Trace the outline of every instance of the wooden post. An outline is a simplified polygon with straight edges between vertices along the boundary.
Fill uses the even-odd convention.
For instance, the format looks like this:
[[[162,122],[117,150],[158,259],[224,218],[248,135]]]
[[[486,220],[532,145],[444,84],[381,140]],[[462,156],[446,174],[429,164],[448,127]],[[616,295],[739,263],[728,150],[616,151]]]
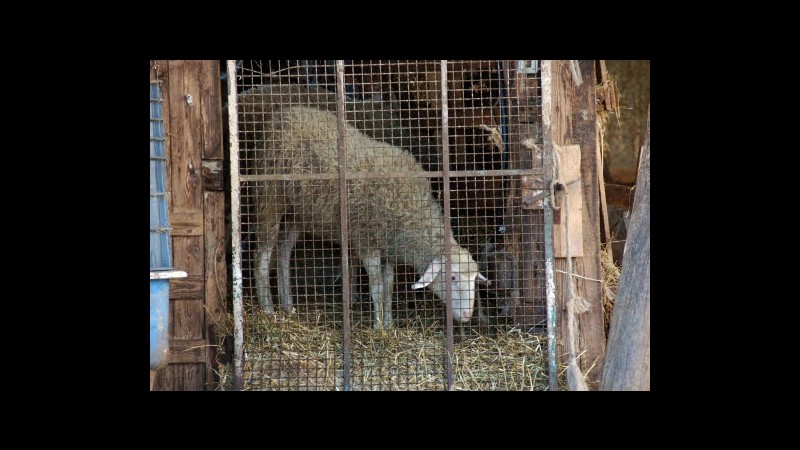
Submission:
[[[551,109],[542,113],[551,115],[551,127],[552,143],[556,145],[579,145],[581,150],[580,168],[582,199],[582,221],[583,257],[573,258],[572,271],[575,275],[573,282],[577,294],[590,304],[589,311],[578,316],[580,366],[590,389],[598,390],[602,372],[605,343],[603,322],[600,249],[599,184],[597,173],[598,166],[595,97],[595,75],[594,60],[580,60],[576,67],[568,61],[560,60],[551,63],[552,90]],[[556,303],[558,318],[557,339],[560,343],[558,351],[563,363],[567,364],[565,343],[567,326],[566,303],[568,296],[566,274],[566,259],[556,257]],[[573,70],[580,70],[582,83],[577,83],[573,77]]]
[[[650,120],[648,108],[647,130],[645,136],[645,144],[637,180],[635,197],[616,300],[609,334],[606,365],[603,373],[602,390],[650,390]]]

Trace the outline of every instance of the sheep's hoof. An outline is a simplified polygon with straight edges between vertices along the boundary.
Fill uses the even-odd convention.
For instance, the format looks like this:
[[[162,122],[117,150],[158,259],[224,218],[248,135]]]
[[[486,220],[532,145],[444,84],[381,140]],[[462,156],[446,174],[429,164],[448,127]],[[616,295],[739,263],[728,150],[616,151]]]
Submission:
[[[261,305],[262,311],[263,313],[268,314],[273,314],[274,312],[274,310],[273,305],[269,304],[263,304],[265,305]]]
[[[290,305],[282,305],[281,308],[286,314],[290,315],[294,313],[295,311],[295,309]]]

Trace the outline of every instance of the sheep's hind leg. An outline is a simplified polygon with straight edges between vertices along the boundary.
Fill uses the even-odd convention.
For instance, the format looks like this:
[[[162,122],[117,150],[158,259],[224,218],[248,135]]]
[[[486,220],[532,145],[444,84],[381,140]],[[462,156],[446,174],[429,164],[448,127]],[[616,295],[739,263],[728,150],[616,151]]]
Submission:
[[[383,283],[384,287],[383,300],[383,325],[385,329],[391,328],[392,324],[392,299],[394,283],[394,275],[393,266],[387,263],[387,264],[383,266]]]
[[[291,314],[293,310],[293,301],[291,287],[291,281],[290,260],[292,252],[300,233],[298,225],[292,224],[287,224],[285,229],[279,233],[278,242],[278,289],[279,299],[281,307],[287,314]]]
[[[256,283],[257,287],[257,293],[262,311],[266,313],[274,313],[273,301],[271,297],[270,282],[269,277],[271,257],[278,231],[277,226],[270,228],[259,247],[259,265]]]
[[[383,329],[384,292],[384,281],[380,255],[376,256],[361,257],[361,263],[366,268],[368,275],[370,288],[370,292],[373,303],[373,317],[374,315],[373,326],[374,329]]]
[[[263,246],[260,250],[259,266],[257,280],[257,288],[260,305],[263,312],[268,313],[273,313],[274,311],[270,288],[269,273],[272,247]]]

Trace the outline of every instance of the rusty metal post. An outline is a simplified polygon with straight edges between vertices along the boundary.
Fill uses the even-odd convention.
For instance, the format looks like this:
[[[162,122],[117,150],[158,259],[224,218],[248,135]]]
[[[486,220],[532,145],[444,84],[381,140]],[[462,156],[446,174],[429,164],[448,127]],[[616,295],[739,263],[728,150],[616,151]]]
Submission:
[[[552,224],[553,220],[553,197],[544,196],[544,228],[546,295],[547,317],[549,390],[558,391],[556,347],[556,317],[554,265],[555,261],[553,249]],[[543,178],[551,184],[553,179],[553,162],[552,115],[552,88],[551,65],[549,60],[543,60],[541,68],[542,94],[542,124],[544,151],[544,159],[543,163],[544,171]]]
[[[446,288],[446,335],[447,357],[447,390],[454,391],[454,372],[453,361],[454,357],[452,296],[451,273],[451,233],[450,194],[449,147],[448,112],[447,96],[448,92],[447,81],[447,60],[440,60],[441,84],[442,137],[442,168],[444,228],[444,242],[445,263],[443,280]]]
[[[350,371],[351,367],[350,354],[350,300],[349,251],[349,245],[348,240],[349,230],[347,217],[348,211],[347,197],[348,189],[347,184],[346,141],[344,81],[344,65],[343,60],[336,60],[336,80],[337,84],[336,95],[338,139],[337,141],[338,159],[341,241],[341,259],[342,275],[343,333],[343,390],[350,391]]]
[[[244,361],[243,346],[243,332],[242,269],[240,207],[239,151],[238,132],[238,115],[236,77],[236,60],[227,60],[228,100],[228,110],[230,153],[231,199],[232,245],[232,283],[234,330],[234,366],[233,389],[239,391],[243,390],[243,365]]]

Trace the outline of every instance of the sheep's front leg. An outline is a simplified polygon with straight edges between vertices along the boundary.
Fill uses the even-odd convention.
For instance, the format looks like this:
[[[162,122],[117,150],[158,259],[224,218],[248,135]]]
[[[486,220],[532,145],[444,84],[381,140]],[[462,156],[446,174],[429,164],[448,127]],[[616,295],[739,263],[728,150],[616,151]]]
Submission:
[[[383,324],[382,320],[384,313],[383,314],[384,298],[384,281],[380,255],[372,255],[360,258],[363,266],[366,268],[368,275],[370,288],[370,292],[373,303],[373,316],[374,314],[373,328],[378,329],[383,329]]]
[[[477,288],[475,291],[475,298],[476,306],[478,311],[479,323],[484,325],[488,325],[489,321],[488,317],[484,311],[482,307],[479,291]]]
[[[290,267],[290,260],[292,252],[300,233],[299,226],[295,224],[287,224],[286,229],[279,233],[278,242],[278,291],[281,308],[288,314],[292,314],[292,307],[293,303],[290,280],[291,276]]]
[[[393,266],[387,263],[383,268],[383,282],[384,286],[383,307],[383,324],[385,329],[391,328],[392,324],[392,300],[394,281],[394,275]]]

